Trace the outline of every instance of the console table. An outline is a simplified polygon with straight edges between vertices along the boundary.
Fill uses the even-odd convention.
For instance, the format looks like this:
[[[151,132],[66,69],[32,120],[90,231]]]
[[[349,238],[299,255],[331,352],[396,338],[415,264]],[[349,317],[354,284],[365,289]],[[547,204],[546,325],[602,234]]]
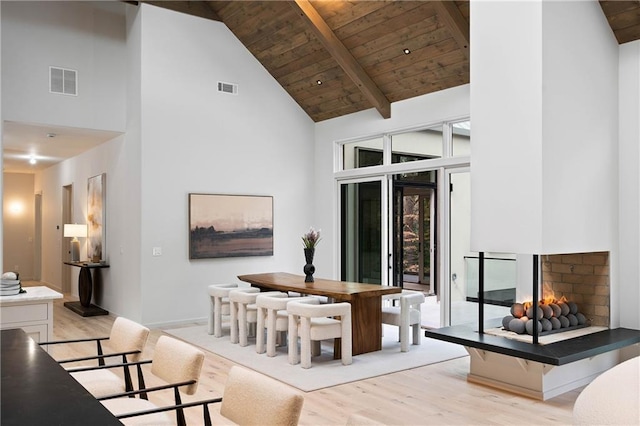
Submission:
[[[19,328],[0,331],[0,370],[1,374],[0,413],[0,422],[2,426],[47,425],[83,426],[88,424],[106,426],[123,424],[111,413],[61,366]]]
[[[61,299],[64,295],[44,286],[36,286],[32,287],[24,287],[25,292],[9,296],[0,296],[0,329],[17,328],[21,328],[33,339],[37,342],[52,340],[53,334],[53,299]]]
[[[99,269],[108,268],[108,264],[101,263],[81,262],[64,262],[64,264],[80,268],[78,283],[79,297],[79,302],[65,302],[64,306],[84,317],[103,315],[108,315],[108,311],[91,303],[94,278],[99,280]],[[92,270],[95,270],[95,277],[92,276]]]

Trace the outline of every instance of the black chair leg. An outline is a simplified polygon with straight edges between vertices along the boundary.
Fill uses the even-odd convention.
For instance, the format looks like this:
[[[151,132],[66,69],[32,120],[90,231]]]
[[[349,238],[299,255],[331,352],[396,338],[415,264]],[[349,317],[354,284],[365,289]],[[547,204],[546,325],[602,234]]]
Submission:
[[[186,426],[186,421],[184,413],[184,411],[181,407],[176,410],[176,417],[177,425],[180,426]],[[178,405],[182,404],[180,394],[178,387],[175,387],[174,390],[175,401],[176,405]]]

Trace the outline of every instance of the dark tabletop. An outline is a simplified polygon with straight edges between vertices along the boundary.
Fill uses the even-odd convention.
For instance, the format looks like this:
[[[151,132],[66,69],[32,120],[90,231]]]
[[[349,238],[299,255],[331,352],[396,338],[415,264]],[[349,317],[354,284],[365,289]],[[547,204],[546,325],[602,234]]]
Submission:
[[[0,368],[1,372],[0,397],[0,422],[2,426],[58,425],[63,426],[84,425],[121,425],[122,423],[116,418],[45,351],[20,329],[1,330],[0,339]]]

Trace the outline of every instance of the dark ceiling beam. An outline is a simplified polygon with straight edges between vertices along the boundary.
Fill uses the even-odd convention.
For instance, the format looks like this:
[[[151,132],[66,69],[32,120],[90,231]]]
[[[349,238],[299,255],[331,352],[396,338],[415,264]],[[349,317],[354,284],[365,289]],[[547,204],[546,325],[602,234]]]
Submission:
[[[447,26],[451,31],[454,39],[465,56],[468,61],[470,54],[469,55],[470,35],[469,24],[459,10],[454,1],[444,0],[433,2],[437,12],[438,16],[442,18]]]
[[[390,103],[383,93],[368,75],[311,4],[308,0],[296,0],[289,3],[296,11],[308,24],[310,28],[331,55],[364,95],[385,119],[391,117]]]
[[[211,20],[223,22],[222,20],[214,10],[210,6],[208,1],[152,1],[142,0],[137,3],[144,3],[187,14]]]

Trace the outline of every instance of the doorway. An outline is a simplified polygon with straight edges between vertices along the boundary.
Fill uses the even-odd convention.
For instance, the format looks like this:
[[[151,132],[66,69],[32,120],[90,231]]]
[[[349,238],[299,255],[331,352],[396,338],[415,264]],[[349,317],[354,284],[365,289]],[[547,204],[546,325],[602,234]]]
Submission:
[[[72,266],[64,264],[64,262],[70,262],[70,238],[63,237],[61,240],[61,260],[62,264],[61,273],[61,291],[66,294],[71,292],[71,272]],[[62,219],[63,229],[65,224],[73,223],[73,185],[67,185],[62,187]]]
[[[393,235],[393,266],[392,281],[393,285],[413,290],[421,291],[428,295],[438,295],[436,253],[437,231],[436,213],[437,175],[436,170],[427,172],[393,175]]]

